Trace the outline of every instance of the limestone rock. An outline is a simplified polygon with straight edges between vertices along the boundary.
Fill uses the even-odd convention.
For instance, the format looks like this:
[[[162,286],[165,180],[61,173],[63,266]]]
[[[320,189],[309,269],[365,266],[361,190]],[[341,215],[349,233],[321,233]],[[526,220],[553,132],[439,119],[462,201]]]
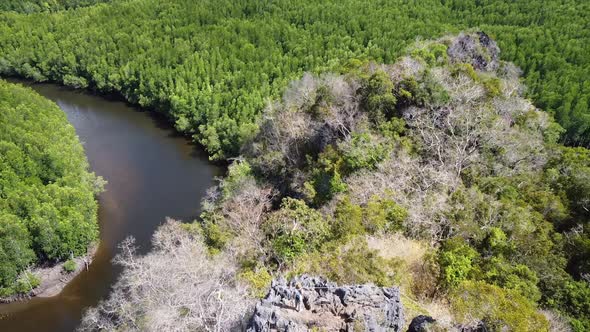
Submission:
[[[395,331],[401,331],[404,324],[403,308],[400,299],[400,293],[398,287],[386,288],[370,285],[360,285],[340,286],[323,278],[304,275],[295,278],[289,282],[283,279],[273,281],[267,296],[256,305],[255,311],[248,328],[248,332],[261,332],[280,331],[291,332],[308,331],[314,328],[323,331],[372,331],[376,332]],[[295,300],[297,289],[296,284],[300,287],[302,298],[301,310],[297,312]]]

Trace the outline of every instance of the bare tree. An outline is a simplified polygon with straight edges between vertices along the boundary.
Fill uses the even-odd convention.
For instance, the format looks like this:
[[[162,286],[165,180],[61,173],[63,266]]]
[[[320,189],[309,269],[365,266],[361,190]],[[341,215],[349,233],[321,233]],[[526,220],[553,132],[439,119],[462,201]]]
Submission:
[[[264,254],[265,251],[263,245],[264,235],[261,229],[265,213],[270,210],[275,191],[270,187],[259,187],[252,179],[242,184],[236,193],[233,194],[231,198],[221,204],[220,210],[221,214],[224,218],[225,225],[235,236],[228,249],[237,254],[243,254],[253,249],[257,251],[257,254]]]
[[[240,326],[252,303],[247,294],[247,289],[235,280],[235,264],[230,257],[222,254],[210,257],[199,236],[186,231],[178,221],[168,220],[153,236],[154,250],[142,258],[136,255],[133,239],[122,242],[122,253],[114,260],[125,269],[115,285],[108,300],[101,302],[98,306],[87,311],[79,331],[227,331]]]
[[[359,103],[360,97],[357,92],[360,84],[354,80],[332,74],[316,77],[306,73],[300,80],[293,82],[284,94],[282,103],[271,104],[264,110],[260,133],[257,140],[249,150],[255,154],[259,148],[264,150],[259,152],[277,152],[287,160],[287,165],[296,165],[305,157],[306,149],[311,145],[332,143],[337,139],[348,136],[358,125],[366,120],[366,115],[360,111]],[[322,109],[318,112],[313,110]]]
[[[413,156],[402,150],[394,152],[388,159],[377,165],[377,170],[359,172],[345,179],[349,186],[349,193],[354,202],[358,204],[366,204],[372,196],[385,197],[392,199],[406,208],[409,214],[405,224],[405,228],[411,237],[418,238],[425,238],[434,242],[442,238],[449,225],[444,213],[449,207],[447,203],[451,185],[458,181],[454,173],[443,170],[437,169],[431,165],[422,162],[417,156]]]
[[[535,109],[529,101],[515,94],[518,87],[514,86],[501,88],[498,96],[491,98],[482,83],[465,73],[452,73],[446,68],[433,69],[433,78],[449,93],[450,101],[443,107],[409,107],[403,112],[412,133],[422,144],[423,159],[437,168],[449,170],[455,173],[457,180],[466,168],[476,165],[486,172],[500,175],[506,175],[538,168],[545,162],[543,132],[549,126],[548,115]],[[496,78],[491,72],[480,80],[492,80]],[[496,156],[493,160],[482,156],[489,151]],[[509,71],[506,75],[517,75]]]

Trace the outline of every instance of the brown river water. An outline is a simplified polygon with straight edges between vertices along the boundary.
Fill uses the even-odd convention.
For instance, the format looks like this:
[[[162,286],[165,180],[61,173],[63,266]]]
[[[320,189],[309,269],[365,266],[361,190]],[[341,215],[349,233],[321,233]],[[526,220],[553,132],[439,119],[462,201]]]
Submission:
[[[151,235],[167,216],[188,221],[193,220],[199,213],[200,200],[221,170],[209,163],[204,152],[179,135],[163,120],[123,103],[49,84],[35,84],[30,86],[42,95],[58,104],[65,113],[83,143],[92,170],[107,180],[106,191],[99,196],[100,246],[93,262],[88,269],[72,280],[58,296],[47,298],[35,298],[22,302],[0,305],[0,332],[52,331],[74,331],[78,325],[85,308],[95,305],[106,296],[121,270],[111,263],[121,241],[129,236],[134,236],[142,254],[149,250]]]

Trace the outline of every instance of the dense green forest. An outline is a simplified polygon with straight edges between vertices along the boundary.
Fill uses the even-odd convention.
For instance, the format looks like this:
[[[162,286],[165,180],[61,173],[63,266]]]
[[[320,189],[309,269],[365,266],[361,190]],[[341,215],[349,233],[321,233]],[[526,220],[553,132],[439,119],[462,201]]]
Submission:
[[[268,103],[258,124],[258,133],[242,145],[241,156],[230,165],[227,176],[203,199],[201,220],[189,226],[170,221],[154,235],[155,251],[141,258],[133,254],[133,242],[125,242],[125,253],[117,259],[126,269],[109,299],[87,313],[81,330],[95,331],[97,325],[109,330],[152,330],[164,323],[169,329],[198,330],[216,327],[227,330],[247,313],[245,289],[254,297],[263,295],[273,276],[312,273],[343,284],[370,283],[383,286],[400,285],[408,317],[427,313],[437,320],[431,331],[456,331],[484,322],[487,331],[569,331],[568,325],[578,332],[590,330],[589,244],[590,151],[581,147],[565,147],[557,142],[563,130],[547,113],[539,110],[524,95],[517,66],[500,60],[497,44],[484,33],[471,33],[413,44],[392,66],[353,60],[342,73],[308,74],[290,83],[280,99]],[[203,267],[209,271],[210,282],[185,282],[181,276],[190,275],[200,281]],[[158,277],[173,264],[173,277]],[[227,294],[211,300],[203,299],[209,294]],[[223,316],[209,313],[223,306]],[[183,310],[177,310],[174,301],[184,304]]]
[[[159,111],[169,116],[178,130],[190,135],[204,145],[213,159],[221,159],[237,155],[239,148],[256,130],[255,120],[266,103],[279,97],[288,83],[306,71],[318,72],[336,70],[353,58],[393,63],[404,48],[417,38],[430,38],[478,26],[497,39],[503,50],[502,59],[513,61],[524,70],[528,93],[539,107],[551,113],[566,130],[561,140],[571,145],[589,145],[590,114],[588,110],[590,87],[587,78],[590,72],[590,31],[587,27],[590,13],[589,2],[580,0],[519,1],[360,1],[356,0],[292,1],[189,1],[130,0],[69,11],[25,15],[7,12],[0,16],[0,74],[25,76],[38,81],[58,81],[70,86],[120,94],[130,102]]]
[[[80,7],[93,5],[99,3],[109,2],[113,0],[3,0],[0,4],[0,11],[12,11],[22,13],[47,12],[54,12],[59,10],[72,9]]]
[[[58,261],[85,254],[89,243],[97,238],[98,234],[96,193],[100,190],[100,181],[89,171],[84,151],[72,126],[68,123],[65,115],[56,105],[30,89],[0,80],[0,296],[6,296],[18,292],[27,293],[38,281],[24,270],[39,262]]]

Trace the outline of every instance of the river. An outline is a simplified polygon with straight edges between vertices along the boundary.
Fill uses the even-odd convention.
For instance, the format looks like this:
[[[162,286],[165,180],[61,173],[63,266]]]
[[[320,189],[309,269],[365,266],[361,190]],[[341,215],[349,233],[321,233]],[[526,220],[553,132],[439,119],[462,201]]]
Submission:
[[[73,331],[78,325],[84,309],[97,304],[99,300],[106,297],[120,270],[111,263],[120,242],[128,236],[134,236],[142,254],[149,250],[151,237],[154,231],[168,216],[188,221],[193,220],[199,213],[199,203],[215,176],[220,175],[220,169],[210,164],[204,152],[179,135],[163,120],[146,112],[142,112],[120,101],[115,101],[50,84],[33,84],[32,88],[42,95],[58,104],[65,113],[83,143],[92,170],[107,180],[106,191],[99,196],[100,245],[94,260],[87,271],[82,272],[57,296],[50,298],[35,298],[28,301],[0,305],[0,332],[52,331]]]

